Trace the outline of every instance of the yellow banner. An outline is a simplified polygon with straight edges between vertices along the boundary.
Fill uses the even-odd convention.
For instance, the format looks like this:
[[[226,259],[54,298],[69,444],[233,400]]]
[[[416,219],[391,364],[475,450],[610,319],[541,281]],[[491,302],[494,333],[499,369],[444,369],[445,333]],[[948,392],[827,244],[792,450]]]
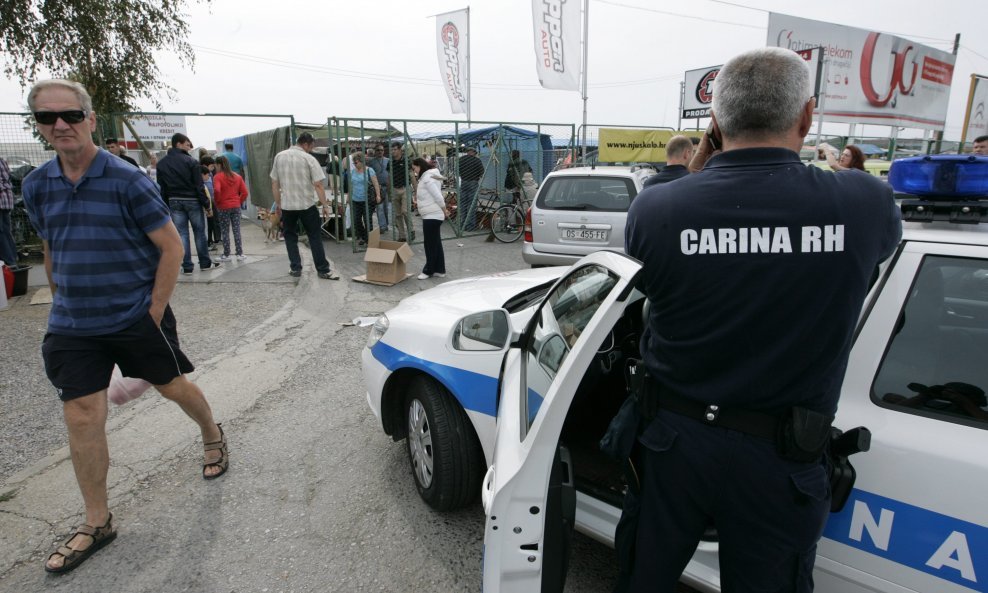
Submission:
[[[677,135],[684,135],[690,137],[701,137],[704,132],[695,130],[685,131],[637,129],[622,129],[600,128],[598,141],[600,162],[618,162],[623,163],[646,162],[666,162],[666,146],[671,137]]]

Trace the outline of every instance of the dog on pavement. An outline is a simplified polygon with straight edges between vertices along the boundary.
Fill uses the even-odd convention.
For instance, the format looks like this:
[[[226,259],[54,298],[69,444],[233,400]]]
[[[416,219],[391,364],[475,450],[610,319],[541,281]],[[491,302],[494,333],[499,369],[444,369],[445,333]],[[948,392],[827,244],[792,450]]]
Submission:
[[[262,208],[258,208],[258,217],[262,222],[262,228],[265,232],[266,237],[265,242],[272,242],[277,241],[280,233],[280,227],[281,221],[279,212],[272,213],[268,209]]]

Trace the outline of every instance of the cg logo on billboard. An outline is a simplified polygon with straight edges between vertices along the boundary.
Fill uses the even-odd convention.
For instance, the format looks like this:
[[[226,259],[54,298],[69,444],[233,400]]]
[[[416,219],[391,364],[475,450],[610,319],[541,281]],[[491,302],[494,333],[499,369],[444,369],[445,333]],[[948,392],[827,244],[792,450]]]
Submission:
[[[466,99],[462,91],[462,82],[460,79],[460,69],[458,49],[459,43],[459,33],[455,24],[451,22],[446,22],[441,30],[441,39],[445,60],[445,72],[448,83],[448,88],[455,99],[464,103]]]
[[[697,85],[695,91],[695,97],[701,104],[708,105],[712,102],[713,96],[713,87],[715,79],[719,72],[719,68],[711,69],[702,76]]]
[[[892,64],[887,91],[876,89],[872,81],[873,66],[880,33],[871,31],[868,35],[862,51],[860,67],[860,78],[863,92],[868,102],[875,107],[883,107],[888,103],[893,110],[896,106],[898,93],[908,96],[912,93],[919,70],[915,50],[912,44],[902,38],[895,38],[891,50]],[[905,83],[904,73],[907,57],[912,53],[912,69],[908,85]]]

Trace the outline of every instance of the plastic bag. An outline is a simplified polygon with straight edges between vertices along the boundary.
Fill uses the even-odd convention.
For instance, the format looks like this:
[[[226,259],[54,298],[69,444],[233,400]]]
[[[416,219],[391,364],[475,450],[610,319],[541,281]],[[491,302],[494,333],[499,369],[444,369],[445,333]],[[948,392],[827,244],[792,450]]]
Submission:
[[[139,397],[152,385],[148,382],[138,378],[124,377],[119,367],[115,365],[112,372],[110,384],[107,390],[107,394],[108,400],[117,405],[121,405]]]

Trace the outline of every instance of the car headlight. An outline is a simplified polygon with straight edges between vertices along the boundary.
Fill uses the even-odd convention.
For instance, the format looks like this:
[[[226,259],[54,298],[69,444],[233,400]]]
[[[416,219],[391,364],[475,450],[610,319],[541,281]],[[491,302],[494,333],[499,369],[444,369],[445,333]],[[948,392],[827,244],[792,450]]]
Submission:
[[[386,315],[381,314],[374,323],[368,337],[367,347],[372,348],[385,334],[389,327],[389,321]]]

